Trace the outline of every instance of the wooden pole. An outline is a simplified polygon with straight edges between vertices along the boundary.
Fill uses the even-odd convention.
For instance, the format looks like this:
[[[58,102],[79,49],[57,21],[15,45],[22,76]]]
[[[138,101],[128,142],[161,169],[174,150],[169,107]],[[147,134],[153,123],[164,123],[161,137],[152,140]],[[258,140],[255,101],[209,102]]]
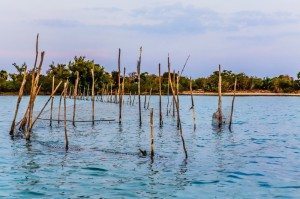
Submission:
[[[141,107],[141,95],[140,97],[141,91],[141,81],[140,77],[141,65],[141,59],[142,47],[140,47],[139,59],[138,62],[137,66],[138,80],[138,95],[139,111],[139,124],[141,127],[142,123]]]
[[[179,82],[180,78],[179,71],[176,78],[176,91],[177,103],[179,104],[180,103],[179,96]],[[179,129],[180,124],[181,126],[180,121],[179,114],[177,114],[177,126]]]
[[[22,99],[23,94],[26,81],[27,73],[27,67],[25,67],[25,69],[23,73],[23,79],[19,90],[19,94],[18,97],[15,111],[13,120],[11,125],[10,134],[12,137],[14,134],[15,126],[15,122],[17,117],[19,106]]]
[[[37,120],[37,118],[38,120],[40,116],[46,107],[49,102],[53,97],[58,89],[62,82],[61,80],[59,83],[53,91],[50,96],[46,103],[45,103],[43,107],[35,119],[32,124],[32,127],[30,128],[32,128]]]
[[[150,88],[149,97],[147,105],[147,110],[149,110],[150,103],[152,92],[152,88]]]
[[[67,128],[66,119],[67,121],[66,114],[66,97],[67,89],[68,81],[64,83],[64,93],[63,91],[64,95],[64,124],[65,140],[65,147],[66,151],[68,150],[69,146],[68,139]]]
[[[174,87],[171,79],[170,70],[170,62],[168,57],[168,64],[169,80],[168,78],[170,85],[174,101],[176,106],[178,119],[179,119],[179,124],[180,124],[179,126],[180,134],[182,142],[183,148],[185,155],[186,160],[188,158],[187,149],[186,151],[185,141],[183,136],[183,132],[180,118],[179,105],[178,101],[177,103],[175,88],[175,84]]]
[[[236,93],[237,78],[236,76],[234,86],[234,92],[232,100],[231,112],[230,116],[229,129],[230,130],[231,130],[232,124],[233,113],[234,109],[234,105]]]
[[[63,95],[63,91],[62,90],[60,97],[59,103],[58,116],[58,125],[60,123],[60,119],[61,105]]]
[[[119,98],[119,114],[120,112],[119,117],[119,124],[123,123],[122,122],[122,110],[123,100],[124,90],[125,76],[126,72],[126,68],[124,66],[124,71],[123,75],[122,86],[120,87],[123,87],[118,90],[120,90],[119,93],[120,93]]]
[[[219,75],[218,90],[218,113],[217,115],[218,119],[217,117],[218,121],[218,126],[221,127],[223,122],[222,113],[222,84],[221,69],[221,65],[219,65]]]
[[[162,85],[160,84],[162,84],[161,80],[162,82],[161,75],[161,66],[159,62],[159,118],[160,118],[159,122],[161,128],[163,124],[162,108]]]
[[[170,115],[169,114],[169,108],[170,98],[169,100],[170,96],[169,98],[170,92],[170,90],[169,79],[168,80],[167,87],[167,106],[166,113],[167,111],[166,116]],[[168,71],[168,78],[169,78],[170,75],[170,71]],[[169,54],[168,56],[168,63],[169,61]]]
[[[53,112],[53,108],[54,96],[51,98],[50,116],[50,127],[52,127]],[[55,77],[53,74],[52,81],[52,93],[53,93],[55,85]]]
[[[151,108],[150,115],[150,147],[151,153],[150,151],[151,160],[153,160],[154,156],[154,129],[153,122],[154,124],[153,119],[153,108]]]
[[[147,89],[144,94],[144,109],[146,109],[146,105],[147,101],[146,97],[147,93],[146,95],[147,91]]]
[[[92,94],[91,98],[92,104],[92,125],[94,125],[95,121],[95,85],[94,70],[94,65],[92,69],[91,68],[92,78],[92,92],[91,90]]]
[[[192,78],[190,76],[190,91],[191,99],[191,103],[192,115],[193,113],[192,117],[194,126],[193,130],[194,128],[194,132],[196,129],[196,125],[195,112],[195,108],[193,94],[192,82]]]
[[[79,77],[79,73],[80,72],[76,71],[76,77],[74,91],[73,93],[74,97],[73,112],[73,119],[72,123],[74,127],[75,126],[75,122],[76,108],[76,101],[78,89]]]

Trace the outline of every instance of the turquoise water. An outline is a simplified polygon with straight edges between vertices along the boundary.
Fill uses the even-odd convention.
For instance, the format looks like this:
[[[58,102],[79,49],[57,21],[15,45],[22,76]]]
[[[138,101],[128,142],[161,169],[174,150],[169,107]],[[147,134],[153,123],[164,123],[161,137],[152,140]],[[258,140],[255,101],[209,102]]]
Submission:
[[[157,97],[152,97],[150,107],[154,107],[155,115],[155,155],[153,163],[149,157],[141,157],[138,153],[139,148],[149,151],[150,136],[149,129],[149,111],[143,109],[143,125],[139,128],[138,121],[138,107],[125,104],[123,125],[116,122],[99,122],[94,125],[81,123],[74,127],[68,125],[70,148],[66,153],[64,149],[64,133],[63,126],[55,124],[51,129],[47,121],[39,122],[34,130],[31,142],[27,143],[24,139],[11,140],[8,134],[17,97],[7,96],[0,96],[0,197],[9,198],[300,198],[300,99],[296,97],[237,97],[232,133],[225,128],[220,132],[215,131],[211,124],[211,116],[216,109],[217,97],[195,97],[197,130],[193,132],[192,113],[190,109],[190,99],[187,95],[180,97],[183,128],[189,158],[185,162],[179,133],[176,127],[176,120],[171,116],[165,117],[166,98],[163,99],[164,115],[164,127],[159,129]],[[97,118],[117,118],[118,110],[118,105],[108,103],[96,102]],[[78,107],[78,118],[85,119],[90,119],[90,102],[80,101]],[[39,97],[36,105],[37,109],[43,105],[47,97]],[[230,107],[231,97],[224,97],[224,107]],[[72,107],[72,100],[68,99],[68,105]],[[22,104],[23,112],[27,97]]]

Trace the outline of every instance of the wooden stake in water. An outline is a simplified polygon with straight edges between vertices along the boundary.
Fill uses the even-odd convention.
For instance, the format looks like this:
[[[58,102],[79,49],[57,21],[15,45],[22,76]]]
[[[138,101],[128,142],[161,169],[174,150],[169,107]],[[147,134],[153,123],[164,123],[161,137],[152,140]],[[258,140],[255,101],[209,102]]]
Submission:
[[[152,160],[153,160],[154,154],[154,129],[153,122],[154,124],[153,119],[153,108],[151,108],[150,113],[150,152],[151,150],[150,155]]]
[[[118,90],[119,102],[118,100],[119,104],[119,123],[121,123],[122,105],[122,98],[121,94],[122,96],[121,83],[121,66],[119,65],[121,65],[120,61],[121,63],[120,58],[121,54],[121,50],[119,47],[118,62]]]
[[[76,102],[77,94],[79,79],[79,73],[80,72],[76,71],[76,77],[74,91],[73,93],[74,97],[73,112],[73,119],[72,123],[74,127],[75,126],[75,122],[76,108]]]
[[[235,78],[234,89],[234,91],[232,101],[231,111],[230,118],[229,126],[229,130],[231,130],[232,125],[232,121],[234,108],[234,104],[235,100],[236,92],[237,78]]]
[[[159,123],[161,128],[163,124],[162,108],[162,87],[161,82],[162,84],[161,79],[161,66],[159,62],[159,114],[160,121]]]
[[[149,97],[147,104],[147,110],[149,110],[150,103],[152,92],[152,88],[150,88]]]
[[[221,65],[219,65],[219,75],[218,90],[218,113],[217,115],[219,129],[221,127],[223,122],[222,113],[222,82],[221,69]]]
[[[146,109],[146,102],[147,104],[146,100],[147,101],[146,97],[147,93],[146,95],[147,91],[147,89],[144,94],[144,109]]]
[[[62,90],[60,97],[59,103],[58,116],[58,125],[60,123],[60,119],[61,107],[62,98],[64,93],[63,92]]]
[[[176,82],[176,77],[175,70],[173,70],[173,85],[175,86],[176,85],[177,85]],[[171,116],[175,117],[175,100],[174,97],[172,102],[173,106],[173,115]],[[176,86],[176,97],[178,93],[178,92],[177,88],[178,87]],[[178,122],[177,123],[178,125]]]
[[[140,126],[142,125],[142,121],[141,108],[141,98],[140,93],[141,95],[141,80],[140,76],[141,68],[141,61],[142,47],[140,47],[139,59],[137,63],[137,67],[138,79],[138,95],[139,111],[139,122]]]
[[[119,94],[120,92],[119,99],[119,114],[120,112],[119,117],[119,124],[123,123],[122,122],[122,110],[123,100],[124,90],[125,76],[126,72],[126,68],[124,66],[124,70],[122,84],[122,88],[120,88]]]
[[[27,66],[26,66],[24,71],[23,74],[23,78],[20,89],[19,90],[19,91],[16,107],[13,120],[11,125],[10,134],[12,137],[14,134],[15,126],[15,122],[17,117],[19,106],[22,99],[23,94],[26,81],[27,73]]]
[[[179,105],[178,101],[177,103],[175,88],[175,84],[173,87],[173,85],[170,73],[170,62],[168,57],[168,64],[169,80],[168,78],[170,85],[170,86],[172,93],[173,97],[176,107],[177,116],[179,120],[179,126],[180,134],[182,142],[183,148],[185,155],[186,160],[188,158],[187,149],[186,151],[185,141],[183,136],[183,132],[180,118]]]
[[[193,113],[192,117],[194,126],[194,132],[196,129],[196,125],[195,112],[195,108],[193,94],[192,82],[192,78],[190,76],[190,88],[191,102],[191,108],[189,109],[192,109],[192,115]]]
[[[64,122],[65,138],[65,149],[68,150],[69,146],[68,139],[67,128],[66,119],[67,121],[66,114],[66,100],[67,88],[68,82],[65,82],[64,85],[64,89],[63,93],[65,94],[63,94],[64,100]]]
[[[35,123],[42,113],[51,99],[52,99],[59,87],[61,85],[62,81],[60,81],[58,85],[56,87],[51,94],[49,98],[46,102],[41,110],[35,119],[32,124],[32,128],[33,127]]]
[[[92,94],[91,98],[92,104],[92,125],[94,125],[95,121],[95,85],[94,70],[94,65],[92,69],[91,68],[92,78],[92,92],[91,90]]]
[[[51,103],[50,107],[51,105],[50,110],[50,127],[52,127],[53,112],[53,108],[54,96],[51,98]],[[53,94],[55,83],[55,77],[53,74],[52,81],[52,92]]]

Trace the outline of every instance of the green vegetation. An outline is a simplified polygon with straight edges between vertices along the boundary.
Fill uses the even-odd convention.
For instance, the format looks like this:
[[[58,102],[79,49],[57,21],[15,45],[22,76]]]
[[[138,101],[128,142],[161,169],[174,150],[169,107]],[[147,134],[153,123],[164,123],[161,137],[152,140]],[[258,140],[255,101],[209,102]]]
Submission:
[[[80,73],[79,92],[82,92],[88,88],[92,81],[91,70],[94,66],[95,70],[95,90],[100,92],[102,88],[106,88],[112,86],[113,90],[117,90],[118,80],[118,72],[114,71],[110,73],[106,71],[104,67],[96,63],[92,60],[88,60],[84,57],[80,56],[75,58],[67,64],[58,64],[52,63],[46,73],[47,74],[41,75],[40,81],[42,85],[41,90],[41,94],[49,94],[51,91],[52,79],[53,75],[55,76],[56,84],[61,80],[69,80],[71,87],[73,87],[76,77],[76,71]],[[287,93],[298,92],[300,89],[300,71],[297,75],[297,80],[287,75],[282,75],[270,78],[269,77],[261,78],[249,76],[243,73],[236,74],[231,71],[224,70],[222,73],[222,91],[227,92],[233,90],[233,88],[235,77],[237,77],[237,90],[250,92],[255,91],[260,91],[280,93]],[[26,63],[19,65],[13,64],[16,70],[16,73],[10,74],[4,70],[0,70],[0,93],[17,93],[19,89],[22,79],[22,74],[26,67]],[[206,92],[217,92],[218,80],[218,72],[216,71],[208,77],[201,77],[193,80],[193,89]],[[141,92],[149,92],[152,87],[152,93],[158,93],[158,76],[155,74],[150,74],[146,72],[141,73]],[[137,72],[132,72],[127,75],[125,79],[125,92],[129,93],[129,92],[133,93],[137,92]],[[182,76],[180,79],[180,91],[189,91],[189,78]],[[168,83],[168,74],[164,72],[162,79],[162,85],[163,93],[167,93]],[[24,92],[27,95],[30,91],[31,75],[29,70],[29,74],[27,77],[27,81]],[[62,91],[61,87],[58,93]]]

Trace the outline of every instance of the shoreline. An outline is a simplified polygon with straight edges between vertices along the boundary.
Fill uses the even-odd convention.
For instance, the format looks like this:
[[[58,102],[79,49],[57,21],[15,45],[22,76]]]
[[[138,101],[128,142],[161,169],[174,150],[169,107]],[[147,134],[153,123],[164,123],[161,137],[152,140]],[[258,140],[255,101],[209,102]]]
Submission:
[[[300,93],[277,93],[251,92],[237,92],[235,95],[236,96],[241,96],[239,97],[248,96],[255,96],[260,97],[258,96],[265,97],[272,96],[276,96],[281,97],[279,96],[286,97],[300,97]],[[200,92],[194,92],[193,95],[196,96],[218,96],[218,93],[210,92],[204,92],[198,93]],[[18,94],[14,93],[0,93],[0,96],[18,96]],[[222,93],[222,96],[233,96],[234,94],[231,92],[225,92],[227,93]],[[185,96],[189,96],[190,94],[190,93],[186,91],[179,94],[180,95]],[[50,95],[42,94],[39,96],[48,96]],[[154,96],[159,94],[152,94]],[[30,96],[28,95],[22,95],[25,96]],[[124,95],[130,95],[128,94],[130,93],[126,94]],[[161,96],[165,96],[167,95],[163,95]],[[145,94],[140,94],[143,95]],[[57,94],[56,96],[58,96]]]

